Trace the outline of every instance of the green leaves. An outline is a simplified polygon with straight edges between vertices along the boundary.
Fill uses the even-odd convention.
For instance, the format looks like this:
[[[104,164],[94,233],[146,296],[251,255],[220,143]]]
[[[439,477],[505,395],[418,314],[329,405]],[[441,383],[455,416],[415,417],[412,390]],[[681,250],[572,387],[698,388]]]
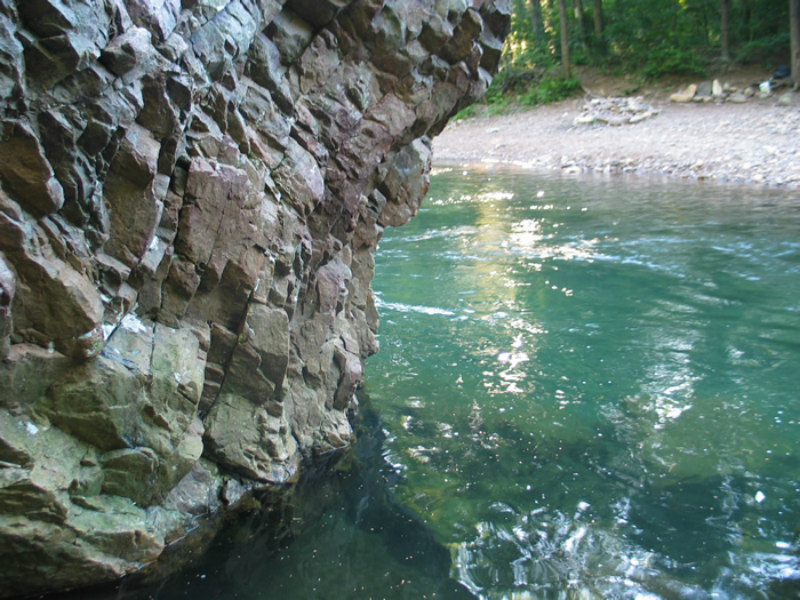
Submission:
[[[650,78],[671,74],[704,74],[708,64],[721,53],[722,14],[720,0],[575,0],[568,3],[567,23],[561,23],[554,3],[541,0],[514,0],[511,32],[506,42],[502,70],[499,77],[501,92],[531,96],[532,81],[542,79],[542,73],[561,62],[558,40],[563,27],[567,28],[570,53],[576,63],[605,68],[609,67]],[[735,60],[743,62],[760,62],[771,68],[789,49],[788,2],[773,0],[751,0],[730,3],[729,21],[731,50]],[[550,84],[547,89],[533,95],[543,99],[560,93],[558,84]]]
[[[531,106],[555,102],[569,97],[581,90],[581,84],[579,80],[574,77],[567,79],[560,77],[551,78],[545,79],[538,84],[532,85],[526,93],[521,96],[521,101],[524,105]]]

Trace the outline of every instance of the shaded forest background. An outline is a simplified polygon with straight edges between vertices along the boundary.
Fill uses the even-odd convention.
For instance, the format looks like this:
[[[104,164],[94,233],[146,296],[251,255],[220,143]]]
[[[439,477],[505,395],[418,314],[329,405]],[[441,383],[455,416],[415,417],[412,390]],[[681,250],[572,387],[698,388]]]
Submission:
[[[488,103],[500,104],[511,101],[532,105],[554,101],[580,90],[581,84],[575,74],[575,67],[588,67],[614,74],[632,75],[644,81],[675,75],[691,75],[700,78],[742,65],[759,65],[772,74],[781,64],[791,68],[794,82],[800,78],[800,21],[799,0],[513,0],[512,30],[506,42],[501,71],[487,94]]]

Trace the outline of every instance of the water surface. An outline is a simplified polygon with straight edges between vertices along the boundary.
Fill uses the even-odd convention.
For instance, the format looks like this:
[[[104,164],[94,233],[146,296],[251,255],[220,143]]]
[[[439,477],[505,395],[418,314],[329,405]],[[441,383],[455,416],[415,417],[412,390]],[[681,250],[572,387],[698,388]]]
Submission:
[[[403,476],[394,495],[426,521],[454,556],[453,576],[481,598],[754,598],[797,597],[800,578],[798,547],[800,512],[800,201],[783,191],[637,179],[540,178],[523,173],[443,171],[434,176],[429,199],[410,226],[387,232],[381,243],[374,286],[379,296],[381,353],[369,360],[368,390],[387,423],[387,458]]]

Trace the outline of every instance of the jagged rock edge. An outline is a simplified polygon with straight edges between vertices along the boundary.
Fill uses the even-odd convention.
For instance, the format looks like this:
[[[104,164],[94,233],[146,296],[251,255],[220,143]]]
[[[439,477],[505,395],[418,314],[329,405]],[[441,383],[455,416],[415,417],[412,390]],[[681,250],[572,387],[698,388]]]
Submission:
[[[349,445],[364,359],[377,350],[377,314],[371,289],[375,249],[384,227],[402,225],[416,213],[427,189],[431,139],[453,114],[483,94],[497,66],[511,10],[504,0],[229,0],[18,0],[0,0],[0,317],[0,543],[2,597],[47,592],[113,580],[151,565],[203,515],[233,507],[250,489],[280,489],[296,479],[303,463]]]

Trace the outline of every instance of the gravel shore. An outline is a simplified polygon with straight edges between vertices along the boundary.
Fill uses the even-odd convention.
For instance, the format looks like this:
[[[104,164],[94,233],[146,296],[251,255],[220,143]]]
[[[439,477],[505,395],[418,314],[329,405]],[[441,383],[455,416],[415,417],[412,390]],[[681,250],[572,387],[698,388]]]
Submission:
[[[574,124],[585,105],[585,99],[572,99],[522,112],[498,116],[480,116],[452,122],[434,141],[434,162],[439,165],[501,163],[537,169],[560,170],[572,173],[589,172],[662,174],[680,177],[800,188],[800,93],[794,93],[788,105],[780,104],[778,95],[765,98],[752,98],[745,103],[673,103],[665,95],[645,100],[658,114],[634,124],[612,125],[597,123],[588,125]]]

